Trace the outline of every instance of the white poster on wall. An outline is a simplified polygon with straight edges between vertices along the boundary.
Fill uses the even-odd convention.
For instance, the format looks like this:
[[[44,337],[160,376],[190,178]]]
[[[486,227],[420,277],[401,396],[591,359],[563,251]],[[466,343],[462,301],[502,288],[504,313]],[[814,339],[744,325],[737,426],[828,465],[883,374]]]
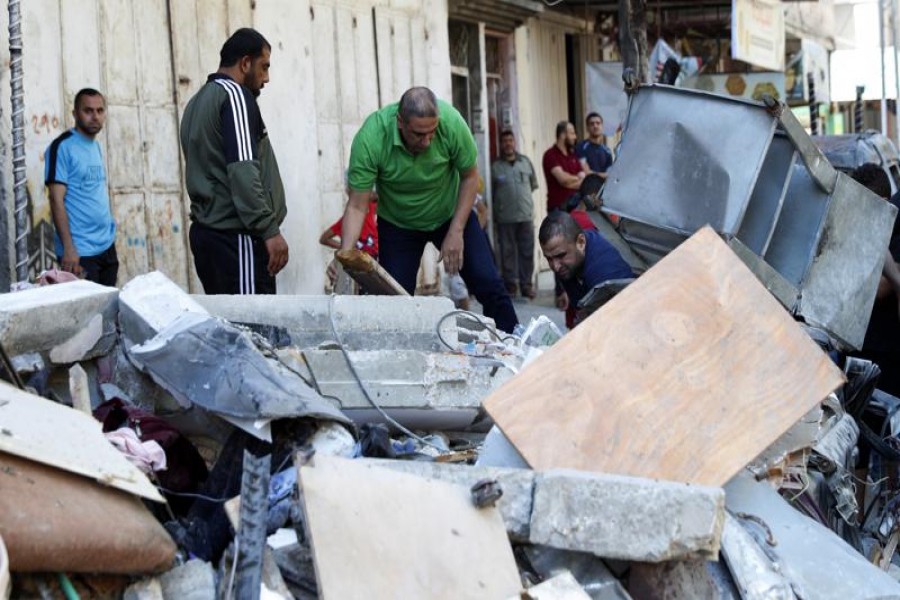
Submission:
[[[783,10],[779,1],[771,0],[732,0],[732,24],[731,57],[757,66],[775,71],[785,71],[785,30]]]
[[[628,98],[624,91],[624,86],[622,78],[623,64],[619,62],[590,62],[586,64],[587,100],[585,113],[596,112],[602,116],[604,123],[604,133],[609,137],[615,136],[625,119],[628,102]]]

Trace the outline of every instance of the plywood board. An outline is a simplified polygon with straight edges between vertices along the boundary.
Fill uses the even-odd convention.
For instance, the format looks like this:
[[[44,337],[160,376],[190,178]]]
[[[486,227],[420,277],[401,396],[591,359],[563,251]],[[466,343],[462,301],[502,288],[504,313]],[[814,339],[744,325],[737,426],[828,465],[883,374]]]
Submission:
[[[349,250],[343,250],[336,253],[336,258],[343,267],[346,273],[352,277],[360,286],[362,290],[374,295],[408,295],[401,285],[369,255],[363,251],[353,249]]]
[[[707,227],[690,238],[489,397],[484,404],[490,415],[534,469],[569,468],[721,486],[844,381],[842,374],[718,236]]]
[[[92,417],[71,408],[19,390],[4,382],[0,382],[0,452],[4,452],[97,480],[105,485],[156,501],[164,502],[162,497],[146,476],[127,460],[103,435],[101,424]]]
[[[325,456],[315,456],[314,466],[300,467],[300,483],[310,536],[320,597],[325,600],[359,598],[406,598],[459,599],[506,598],[516,594],[520,587],[518,572],[502,519],[496,508],[479,509],[473,506],[468,488],[361,464],[356,461]]]

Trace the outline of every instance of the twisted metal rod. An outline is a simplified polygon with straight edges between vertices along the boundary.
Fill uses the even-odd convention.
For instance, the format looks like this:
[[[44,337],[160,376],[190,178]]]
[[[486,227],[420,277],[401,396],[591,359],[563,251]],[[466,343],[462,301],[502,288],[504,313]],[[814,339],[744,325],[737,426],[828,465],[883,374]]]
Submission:
[[[25,148],[23,66],[23,48],[21,26],[20,0],[9,0],[8,6],[9,14],[9,38],[10,58],[13,155],[13,184],[15,207],[15,235],[16,277],[17,281],[28,281],[27,211]]]

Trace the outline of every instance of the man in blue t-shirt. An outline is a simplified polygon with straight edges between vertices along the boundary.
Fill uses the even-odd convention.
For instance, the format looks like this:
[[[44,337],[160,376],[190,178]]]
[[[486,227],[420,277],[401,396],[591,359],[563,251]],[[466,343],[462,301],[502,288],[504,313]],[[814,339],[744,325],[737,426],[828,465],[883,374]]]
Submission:
[[[587,133],[588,137],[576,145],[575,152],[581,163],[583,169],[587,174],[594,173],[605,179],[607,175],[607,171],[613,162],[612,154],[604,143],[605,139],[602,118],[597,112],[590,112],[586,118]]]
[[[570,306],[577,306],[583,297],[595,286],[609,280],[634,278],[635,274],[622,257],[616,248],[596,231],[584,231],[570,214],[560,211],[554,211],[543,220],[539,232],[539,241],[543,253],[551,269],[556,275],[564,291],[558,298],[557,304],[563,311]]]
[[[45,151],[45,183],[48,189],[52,216],[56,231],[55,241],[57,258],[63,270],[107,286],[115,286],[119,266],[115,246],[116,227],[111,212],[104,161],[100,146],[95,138],[102,129],[106,119],[105,100],[101,93],[91,88],[84,88],[75,95],[73,115],[76,126],[56,138]]]

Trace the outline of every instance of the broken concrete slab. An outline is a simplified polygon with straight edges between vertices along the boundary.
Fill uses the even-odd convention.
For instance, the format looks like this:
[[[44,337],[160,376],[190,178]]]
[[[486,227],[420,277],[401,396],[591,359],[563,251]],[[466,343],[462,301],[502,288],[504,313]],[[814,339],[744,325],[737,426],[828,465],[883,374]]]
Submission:
[[[210,314],[176,284],[159,271],[149,273],[135,277],[124,286],[120,292],[119,323],[122,335],[126,339],[128,344],[140,344],[152,338],[184,313],[192,313],[202,315]]]
[[[97,480],[105,485],[158,502],[164,502],[162,496],[146,477],[107,441],[101,430],[101,424],[90,415],[17,389],[4,382],[0,382],[0,451],[31,460]]]
[[[314,457],[312,465],[299,468],[300,487],[315,564],[320,597],[325,599],[352,598],[505,598],[517,594],[520,588],[519,576],[500,513],[493,507],[478,509],[473,506],[468,488],[383,469],[368,467],[351,460],[329,457]]]
[[[49,356],[50,361],[55,364],[70,364],[83,360],[91,354],[91,350],[97,347],[104,334],[104,316],[98,313],[91,318],[82,330],[76,333],[69,339],[50,349]],[[110,330],[113,335],[114,330]],[[111,343],[107,345],[111,347]]]
[[[114,342],[119,290],[83,280],[73,282],[33,288],[19,292],[2,294],[0,298],[0,342],[10,356],[33,352],[45,352],[63,345],[59,351],[65,359],[72,358],[76,346],[84,352],[77,360],[85,360],[107,353]],[[94,345],[85,349],[82,344],[96,333],[97,326],[90,324],[100,315],[100,336]],[[72,341],[78,336],[79,344]]]
[[[390,415],[408,427],[422,428],[427,424],[440,429],[465,427],[475,419],[481,406],[481,401],[489,392],[513,376],[510,370],[476,365],[470,357],[458,354],[426,352],[403,349],[348,352],[350,361],[370,396]],[[308,371],[323,395],[338,398],[343,412],[358,422],[383,422],[381,415],[374,413],[342,351],[307,349],[302,352]],[[413,411],[425,413],[417,415]]]
[[[576,552],[536,545],[526,545],[521,547],[533,569],[543,578],[551,577],[560,572],[567,571],[573,575],[579,584],[592,600],[632,600],[631,597],[603,560],[589,553]]]
[[[101,484],[88,478],[0,451],[0,533],[8,547],[11,571],[118,573],[122,574],[159,572],[170,567],[175,557],[176,547],[170,536],[136,496]],[[48,433],[45,441],[53,437]]]
[[[484,407],[533,469],[570,468],[716,486],[721,486],[845,380],[841,372],[728,247],[710,228],[704,228],[686,241],[485,400]]]
[[[216,597],[215,573],[210,563],[197,559],[193,559],[161,575],[160,579],[164,598],[177,598],[185,600],[206,600]]]
[[[745,521],[747,527],[760,527],[761,535],[771,537],[775,543],[765,550],[777,560],[781,572],[789,581],[796,595],[802,598],[815,598],[824,600],[852,598],[866,599],[873,598],[900,597],[900,584],[886,573],[868,561],[832,531],[797,511],[765,481],[756,481],[748,471],[743,471],[725,486],[727,508],[735,515],[745,514],[753,515],[753,520]],[[757,518],[765,524],[765,528],[753,523]]]
[[[750,533],[746,531],[738,520],[727,514],[722,537],[722,555],[744,600],[795,600],[796,598],[790,584],[780,572],[779,568],[772,562]]]
[[[332,324],[345,347],[350,350],[377,350],[387,348],[402,348],[425,351],[446,350],[437,333],[440,325],[440,336],[454,347],[458,344],[456,321],[452,319],[440,320],[455,309],[453,303],[449,298],[437,296],[298,296],[276,295],[239,296],[217,295],[197,295],[190,297],[212,314],[235,323],[259,323],[286,328],[294,345],[301,348],[312,348],[334,340]]]
[[[591,596],[586,593],[579,583],[571,573],[567,571],[563,571],[555,576],[527,589],[520,594],[510,598],[510,600],[520,600],[523,598],[530,600],[591,600]]]
[[[498,481],[503,492],[502,497],[496,503],[511,539],[515,541],[528,541],[533,501],[533,484],[537,475],[532,470],[492,468],[421,461],[409,461],[382,459],[357,459],[358,464],[375,468],[385,468],[430,479],[461,485],[469,488],[477,482],[487,479],[493,479]]]
[[[701,557],[715,560],[718,555],[724,516],[725,491],[717,488],[607,474],[560,470],[540,474],[536,480],[530,532],[530,542],[556,548],[589,552],[601,557],[646,562],[654,562]]]

